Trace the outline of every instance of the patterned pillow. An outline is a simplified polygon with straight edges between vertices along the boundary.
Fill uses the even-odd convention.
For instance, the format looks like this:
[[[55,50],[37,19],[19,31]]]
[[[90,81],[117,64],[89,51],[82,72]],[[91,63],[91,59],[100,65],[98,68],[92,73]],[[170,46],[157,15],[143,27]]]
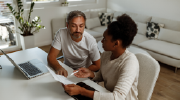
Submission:
[[[101,26],[105,26],[111,23],[113,19],[113,13],[99,13],[99,17],[101,24]]]
[[[160,31],[160,27],[162,27],[163,29],[164,25],[165,24],[160,24],[152,22],[147,22],[147,28],[146,37],[150,39],[157,39],[158,35]]]

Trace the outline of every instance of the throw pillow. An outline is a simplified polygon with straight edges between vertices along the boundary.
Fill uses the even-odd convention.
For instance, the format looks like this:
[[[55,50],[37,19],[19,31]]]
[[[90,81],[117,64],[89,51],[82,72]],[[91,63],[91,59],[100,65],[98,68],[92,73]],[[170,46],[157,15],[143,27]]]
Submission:
[[[87,19],[86,20],[86,27],[87,29],[91,29],[95,27],[101,26],[100,22],[98,17],[95,18]]]
[[[111,23],[113,19],[113,13],[99,13],[99,17],[101,25],[101,26],[105,26]]]
[[[147,28],[146,37],[150,39],[157,39],[158,37],[158,35],[160,31],[160,27],[162,27],[163,29],[164,25],[165,24],[160,24],[152,22],[147,22]]]

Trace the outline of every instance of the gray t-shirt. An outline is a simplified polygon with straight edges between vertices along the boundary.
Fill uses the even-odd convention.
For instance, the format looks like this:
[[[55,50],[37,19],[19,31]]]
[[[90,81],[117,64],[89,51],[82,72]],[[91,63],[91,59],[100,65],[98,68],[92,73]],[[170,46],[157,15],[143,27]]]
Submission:
[[[52,46],[57,49],[60,50],[62,49],[64,57],[64,63],[69,66],[76,69],[76,68],[85,67],[89,67],[92,63],[92,61],[96,61],[100,59],[100,55],[95,38],[85,31],[84,30],[83,36],[81,41],[77,42],[73,41],[71,38],[70,33],[69,33],[67,28],[63,28],[58,30],[54,39],[52,43]]]

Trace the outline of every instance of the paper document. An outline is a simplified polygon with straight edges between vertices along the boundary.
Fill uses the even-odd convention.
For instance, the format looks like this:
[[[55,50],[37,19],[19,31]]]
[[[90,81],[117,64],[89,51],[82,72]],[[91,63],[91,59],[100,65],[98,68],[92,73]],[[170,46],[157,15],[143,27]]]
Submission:
[[[56,81],[58,81],[66,85],[69,84],[75,84],[75,83],[71,81],[67,78],[61,75],[58,75],[54,72],[55,71],[50,68],[48,66],[47,68]]]

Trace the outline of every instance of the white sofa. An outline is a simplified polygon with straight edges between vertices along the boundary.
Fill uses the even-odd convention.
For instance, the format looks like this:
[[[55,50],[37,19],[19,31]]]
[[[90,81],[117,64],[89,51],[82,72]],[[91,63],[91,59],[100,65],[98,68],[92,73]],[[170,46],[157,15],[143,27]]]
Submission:
[[[161,62],[171,66],[175,67],[175,73],[177,70],[177,68],[180,68],[180,21],[176,21],[168,19],[161,18],[139,14],[134,13],[130,12],[123,12],[117,11],[119,12],[113,12],[114,14],[114,18],[113,20],[115,21],[117,16],[121,15],[124,13],[128,14],[136,23],[138,27],[138,32],[134,39],[131,45],[142,49],[147,51],[152,57]],[[164,28],[161,28],[157,39],[148,39],[146,36],[146,23],[151,21],[152,22],[164,24],[165,25]],[[94,36],[97,40],[98,42],[101,38],[102,40],[102,35],[107,26],[98,26],[88,30],[86,28],[86,32],[87,31]]]
[[[109,10],[112,13],[114,13],[114,17],[113,21],[115,21],[116,17],[123,14],[124,13],[128,14],[137,24],[138,28],[138,32],[134,39],[132,43],[132,46],[140,48],[147,51],[152,57],[161,62],[171,66],[175,67],[175,73],[178,67],[179,69],[180,67],[180,38],[180,21],[176,21],[167,19],[150,16],[128,12],[113,11]],[[101,40],[103,36],[103,32],[106,30],[107,26],[97,26],[97,21],[94,20],[94,18],[98,17],[98,13],[101,12],[107,12],[107,10],[106,8],[103,8],[99,9],[92,9],[85,11],[84,12],[87,18],[86,25],[87,26],[89,26],[89,28],[84,30],[88,32],[95,37],[97,41]],[[146,38],[146,23],[151,21],[152,22],[160,23],[165,25],[163,29],[162,27],[158,36],[158,39],[154,40],[153,40]],[[56,21],[55,20],[53,24],[52,22],[53,33],[58,30],[53,28],[53,25],[57,27],[58,27],[59,22]],[[90,20],[89,22],[87,21]]]

